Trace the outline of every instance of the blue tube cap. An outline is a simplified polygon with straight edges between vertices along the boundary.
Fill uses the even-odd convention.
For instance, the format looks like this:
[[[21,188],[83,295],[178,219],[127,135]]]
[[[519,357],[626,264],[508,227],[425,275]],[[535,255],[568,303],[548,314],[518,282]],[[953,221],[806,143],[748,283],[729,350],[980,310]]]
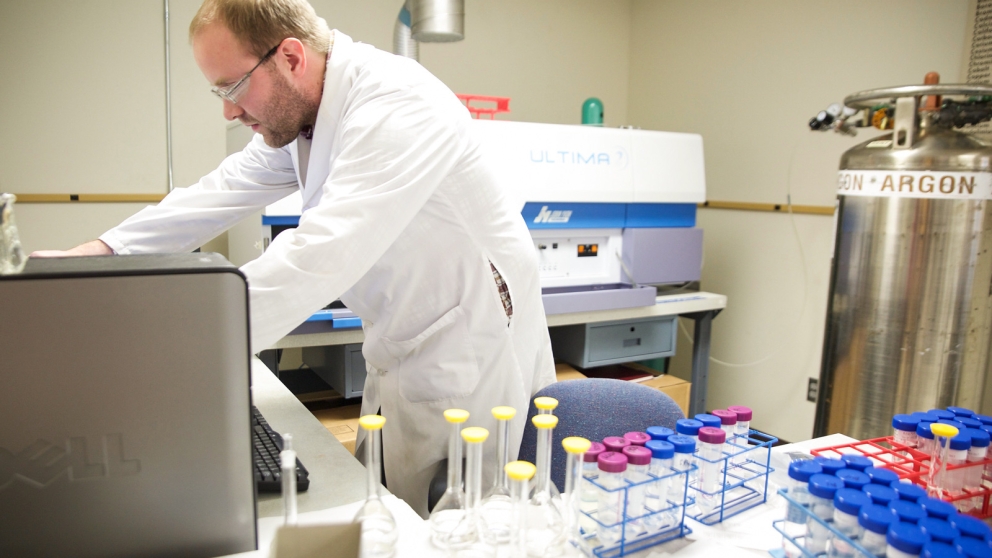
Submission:
[[[822,466],[810,460],[800,460],[791,462],[788,469],[788,476],[793,479],[802,482],[808,482],[813,475],[823,474]]]
[[[992,438],[988,432],[980,428],[969,428],[964,431],[964,434],[970,436],[971,440],[971,446],[980,448],[983,447],[988,447]]]
[[[863,507],[872,504],[870,497],[859,490],[848,488],[843,488],[836,491],[834,498],[834,505],[840,511],[849,515],[853,515],[857,516]]]
[[[697,436],[699,428],[705,426],[700,421],[692,419],[680,419],[676,421],[676,432],[679,434],[691,436]]]
[[[929,517],[946,520],[951,516],[957,513],[956,507],[949,503],[928,496],[920,499],[919,503],[924,509]]]
[[[871,497],[873,503],[878,505],[887,506],[892,502],[898,500],[898,497],[895,491],[890,487],[877,484],[870,484],[865,486],[862,490]]]
[[[845,487],[860,490],[866,485],[871,483],[870,478],[864,473],[851,469],[844,468],[836,472],[836,476],[844,482]]]
[[[931,409],[926,413],[933,416],[938,420],[945,419],[949,420],[953,419],[956,415],[949,411],[938,409]]]
[[[972,410],[966,408],[954,406],[950,406],[946,408],[947,411],[952,413],[957,416],[971,417],[977,414]]]
[[[893,483],[899,481],[899,478],[898,474],[890,470],[882,468],[870,467],[863,472],[869,477],[871,483],[889,486]]]
[[[829,500],[833,500],[837,490],[844,488],[843,481],[836,477],[831,475],[821,474],[810,476],[809,485],[809,491],[812,495]]]
[[[992,556],[992,551],[987,542],[967,537],[960,537],[955,544],[955,548],[959,553],[967,558],[984,558]]]
[[[928,517],[919,521],[918,525],[930,536],[932,541],[948,544],[952,544],[954,540],[960,537],[960,532],[948,522],[943,520]]]
[[[897,521],[897,517],[886,507],[871,504],[862,507],[861,511],[858,516],[860,525],[864,528],[878,534],[883,534],[887,533],[889,526]]]
[[[668,437],[675,434],[673,430],[669,428],[660,426],[653,426],[647,428],[645,432],[654,440],[667,440]]]
[[[950,439],[950,450],[967,450],[971,448],[972,443],[972,439],[970,435],[964,433],[964,427],[959,434]]]
[[[920,422],[917,427],[916,433],[920,437],[926,438],[931,440],[935,438],[930,428],[930,422]]]
[[[978,420],[982,423],[988,425],[992,425],[992,416],[984,415],[976,415],[972,418],[974,418]]]
[[[845,464],[847,468],[863,471],[868,468],[873,466],[873,462],[869,458],[862,455],[845,455],[840,458]]]
[[[902,431],[915,432],[917,426],[920,421],[919,418],[908,414],[898,414],[893,416],[891,424],[894,429]]]
[[[889,545],[894,548],[908,554],[916,555],[920,554],[924,545],[929,542],[929,538],[918,525],[907,523],[898,522],[891,525],[887,533],[886,540]]]
[[[926,490],[919,486],[911,483],[897,482],[899,483],[893,483],[891,486],[896,493],[900,500],[918,503],[923,498],[927,497],[927,493]]]
[[[979,539],[984,540],[988,534],[992,531],[983,521],[971,516],[960,514],[956,514],[949,517],[948,521],[952,527],[958,529],[963,537]]]
[[[967,417],[957,417],[955,420],[962,423],[968,428],[981,428],[982,422],[976,419]]]
[[[693,453],[695,450],[695,440],[689,436],[681,435],[673,435],[668,438],[668,442],[673,445],[674,451],[676,453]]]
[[[894,500],[889,505],[890,510],[899,518],[899,521],[906,523],[917,524],[922,520],[928,517],[925,510],[919,504],[898,500]]]
[[[835,459],[817,456],[813,460],[822,467],[824,475],[825,474],[835,475],[837,471],[847,468],[846,467],[845,463],[839,459]]]
[[[669,441],[653,439],[645,442],[645,447],[651,451],[653,459],[671,459],[674,455],[674,446]]]
[[[694,419],[700,422],[703,426],[708,427],[720,428],[722,423],[721,419],[713,415],[703,413],[705,414],[698,414],[694,416]]]
[[[962,558],[962,554],[953,546],[949,544],[931,541],[924,546],[920,556],[923,558]]]

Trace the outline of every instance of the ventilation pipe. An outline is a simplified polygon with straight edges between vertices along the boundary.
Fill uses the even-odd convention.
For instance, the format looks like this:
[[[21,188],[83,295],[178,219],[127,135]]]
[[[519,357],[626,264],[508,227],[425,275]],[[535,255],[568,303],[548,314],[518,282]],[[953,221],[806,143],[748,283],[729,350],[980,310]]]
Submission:
[[[419,61],[419,46],[416,40],[412,39],[411,22],[411,15],[409,7],[410,0],[408,0],[401,9],[397,20],[394,27],[393,48],[394,54],[410,58]]]

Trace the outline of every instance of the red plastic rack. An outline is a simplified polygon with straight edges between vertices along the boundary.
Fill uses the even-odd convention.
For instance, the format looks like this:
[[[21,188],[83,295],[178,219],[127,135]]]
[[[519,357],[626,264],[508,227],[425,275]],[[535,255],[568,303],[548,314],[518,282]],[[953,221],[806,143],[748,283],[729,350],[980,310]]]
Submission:
[[[510,98],[478,95],[462,94],[457,94],[457,96],[466,106],[473,118],[479,119],[486,117],[492,120],[496,114],[510,112],[509,107]]]
[[[891,470],[897,474],[901,480],[907,480],[926,489],[929,470],[930,456],[915,448],[898,443],[890,436],[815,449],[811,451],[811,455],[837,459],[845,455],[862,455],[872,460],[875,466]],[[984,486],[976,489],[966,489],[959,494],[950,495],[940,498],[950,503],[979,498],[981,502],[973,509],[962,512],[983,519],[992,517],[990,506],[991,487]],[[961,470],[992,465],[992,458],[988,458],[983,461],[964,464],[964,465],[947,465],[947,471]],[[988,484],[990,479],[982,474],[983,484]]]

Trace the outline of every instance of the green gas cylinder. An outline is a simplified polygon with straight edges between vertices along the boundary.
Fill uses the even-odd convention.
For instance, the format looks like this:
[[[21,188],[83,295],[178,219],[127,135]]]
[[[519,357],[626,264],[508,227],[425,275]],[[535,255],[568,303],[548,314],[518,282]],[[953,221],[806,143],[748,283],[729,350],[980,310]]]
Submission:
[[[582,124],[586,125],[603,126],[604,116],[604,110],[602,100],[592,97],[584,101],[582,108]]]

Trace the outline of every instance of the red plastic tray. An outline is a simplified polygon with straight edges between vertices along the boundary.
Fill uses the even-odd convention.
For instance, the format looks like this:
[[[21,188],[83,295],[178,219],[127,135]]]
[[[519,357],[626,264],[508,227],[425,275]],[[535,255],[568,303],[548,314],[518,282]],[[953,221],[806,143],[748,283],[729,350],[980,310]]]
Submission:
[[[510,98],[479,95],[461,94],[455,95],[463,102],[473,118],[479,119],[485,117],[489,119],[494,119],[494,114],[510,112],[509,107]]]

